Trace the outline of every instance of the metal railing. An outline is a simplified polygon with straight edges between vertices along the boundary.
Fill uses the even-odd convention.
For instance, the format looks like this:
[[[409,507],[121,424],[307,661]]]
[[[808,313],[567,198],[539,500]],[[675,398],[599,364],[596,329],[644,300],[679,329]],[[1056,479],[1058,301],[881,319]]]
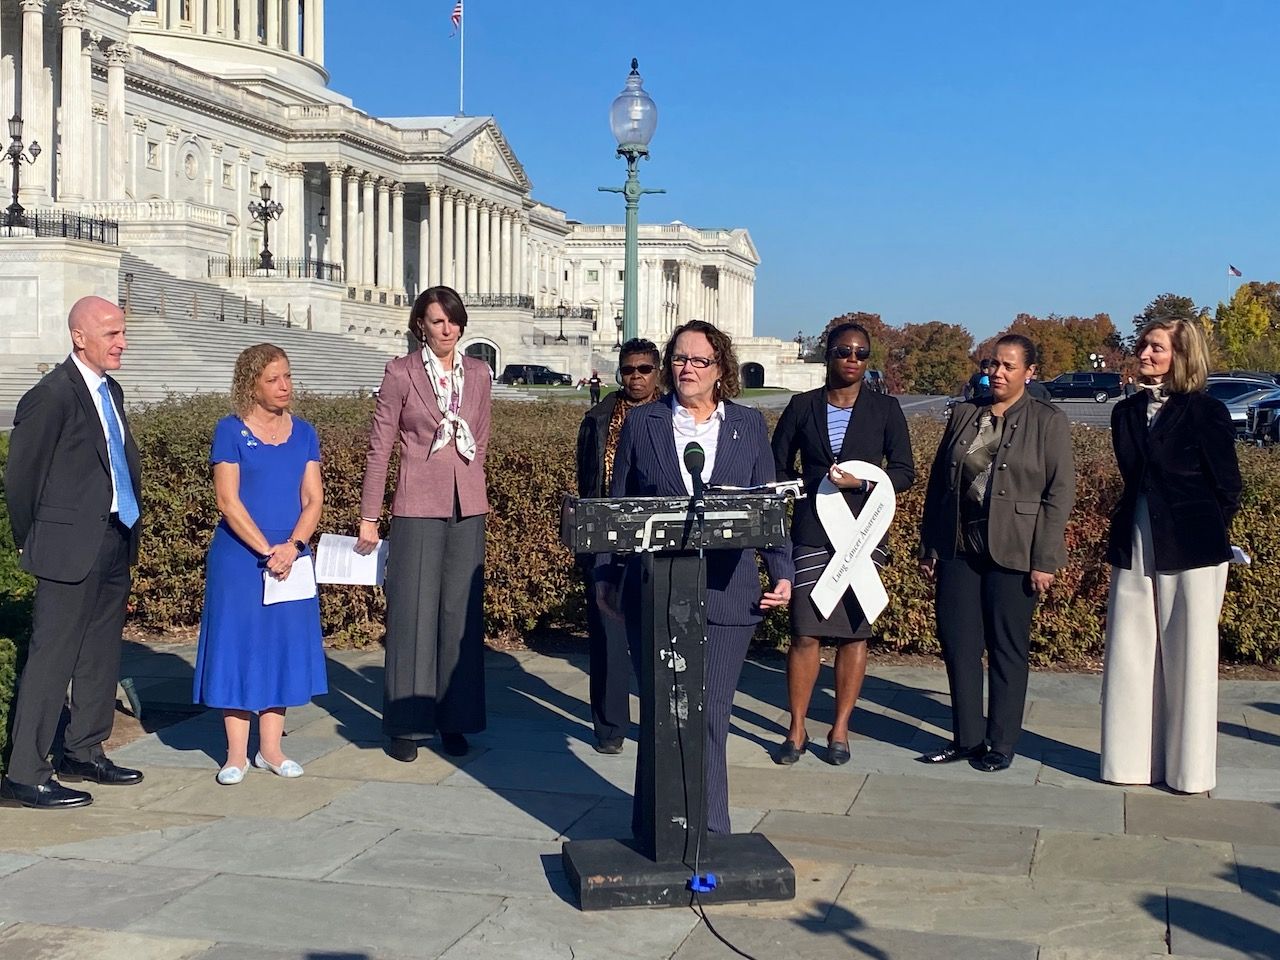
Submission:
[[[0,214],[0,237],[26,237],[74,239],[114,246],[118,244],[118,222],[113,220],[48,210],[42,211],[28,211],[17,217],[10,217],[7,212]]]
[[[341,283],[343,279],[343,268],[341,264],[308,258],[274,258],[272,268],[267,271],[263,270],[259,256],[235,258],[225,256],[209,257],[208,264],[209,277],[214,279],[268,277],[287,279],[313,279]]]
[[[532,309],[534,304],[533,297],[529,295],[462,295],[463,304],[468,307]]]
[[[565,319],[582,319],[595,321],[596,316],[595,308],[581,306],[568,307]],[[558,306],[535,308],[534,313],[534,319],[558,319]]]

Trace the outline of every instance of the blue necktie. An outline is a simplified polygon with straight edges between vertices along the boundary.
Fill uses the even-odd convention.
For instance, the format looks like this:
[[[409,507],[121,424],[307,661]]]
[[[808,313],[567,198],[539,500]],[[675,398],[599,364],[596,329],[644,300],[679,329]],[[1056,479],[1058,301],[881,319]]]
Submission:
[[[139,509],[133,487],[126,456],[123,435],[105,379],[100,385],[98,390],[107,427],[109,457],[113,480],[115,485],[119,519],[127,528],[132,528],[139,518]]]

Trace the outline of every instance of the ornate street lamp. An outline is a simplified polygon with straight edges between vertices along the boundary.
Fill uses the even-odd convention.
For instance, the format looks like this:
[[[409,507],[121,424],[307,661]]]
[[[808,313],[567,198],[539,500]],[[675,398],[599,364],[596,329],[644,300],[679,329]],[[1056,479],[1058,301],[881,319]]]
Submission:
[[[280,217],[284,208],[280,203],[271,200],[271,187],[265,178],[260,185],[260,193],[261,201],[251,201],[247,207],[253,220],[261,222],[264,228],[263,247],[260,256],[260,269],[267,271],[273,270],[273,257],[269,248],[269,222]]]
[[[22,140],[23,119],[16,114],[7,122],[11,142],[4,155],[12,165],[12,202],[6,211],[6,225],[10,227],[17,226],[26,226],[27,222],[24,209],[18,200],[20,185],[20,166],[23,162],[34,163],[42,151],[39,145],[35,140],[26,149],[25,155]]]
[[[617,333],[616,338],[615,347],[620,349],[622,345],[622,334],[625,323],[623,312],[619,312],[615,317],[615,325]],[[628,337],[629,340],[634,338]]]
[[[322,203],[318,215],[318,222],[321,230],[328,230],[329,219],[326,207]]]
[[[564,321],[568,313],[568,308],[564,301],[561,301],[557,308],[557,315],[559,319],[559,335],[555,338],[557,342],[567,342],[567,338],[564,332]]]
[[[804,354],[803,348],[804,344],[804,338],[803,331],[798,331],[794,341],[797,345],[797,359],[802,361]]]
[[[640,186],[637,173],[638,160],[648,157],[648,145],[657,127],[657,105],[643,88],[638,69],[638,60],[633,58],[624,89],[614,100],[610,112],[610,121],[613,134],[618,144],[617,155],[627,160],[627,179],[623,188],[600,187],[601,192],[623,193],[626,202],[623,322],[627,340],[638,337],[638,205],[641,195],[651,193],[666,193],[661,189],[645,189]]]
[[[130,315],[131,301],[131,286],[135,276],[129,271],[124,274],[125,287],[124,310],[126,316]]]
[[[1091,363],[1095,370],[1104,368],[1106,364],[1104,356],[1097,353],[1090,353],[1089,356]]]

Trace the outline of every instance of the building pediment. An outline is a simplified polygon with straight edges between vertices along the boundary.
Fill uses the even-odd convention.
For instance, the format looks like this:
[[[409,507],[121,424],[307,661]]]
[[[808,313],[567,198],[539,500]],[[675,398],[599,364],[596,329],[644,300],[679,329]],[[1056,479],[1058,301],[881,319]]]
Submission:
[[[475,168],[487,175],[515,185],[523,192],[530,190],[532,186],[523,168],[492,118],[483,118],[482,122],[458,137],[446,150],[446,155],[459,162]]]

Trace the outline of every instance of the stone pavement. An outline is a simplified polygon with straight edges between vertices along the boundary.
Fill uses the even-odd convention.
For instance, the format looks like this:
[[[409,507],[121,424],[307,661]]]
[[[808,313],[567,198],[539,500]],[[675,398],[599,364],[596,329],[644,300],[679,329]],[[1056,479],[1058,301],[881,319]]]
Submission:
[[[116,760],[146,769],[138,788],[97,788],[93,807],[62,813],[0,809],[0,956],[8,960],[199,960],[312,958],[316,960],[620,958],[699,960],[734,956],[688,908],[583,914],[573,905],[558,855],[562,839],[623,835],[627,829],[635,743],[615,758],[591,750],[584,660],[490,651],[487,664],[490,727],[457,762],[425,747],[413,765],[394,762],[379,750],[380,655],[342,651],[330,655],[330,694],[289,714],[287,751],[306,766],[306,776],[290,782],[256,770],[235,788],[214,783],[223,750],[218,716],[202,713],[115,751]],[[1232,681],[1221,688],[1220,788],[1210,797],[1179,797],[1151,788],[1122,789],[1097,782],[1098,677],[1060,674],[1033,675],[1022,754],[1007,773],[986,776],[967,767],[925,768],[911,757],[944,742],[947,728],[946,678],[940,669],[874,666],[856,717],[852,763],[837,769],[824,763],[817,745],[793,768],[775,767],[767,752],[784,734],[784,687],[780,660],[749,662],[737,701],[730,751],[734,828],[765,832],[797,866],[795,902],[711,907],[715,929],[757,958],[916,960],[1146,960],[1156,957],[1280,958],[1280,685]],[[193,647],[129,647],[122,672],[134,679],[145,709],[188,703]],[[832,704],[829,672],[824,672],[809,735],[821,745]]]

